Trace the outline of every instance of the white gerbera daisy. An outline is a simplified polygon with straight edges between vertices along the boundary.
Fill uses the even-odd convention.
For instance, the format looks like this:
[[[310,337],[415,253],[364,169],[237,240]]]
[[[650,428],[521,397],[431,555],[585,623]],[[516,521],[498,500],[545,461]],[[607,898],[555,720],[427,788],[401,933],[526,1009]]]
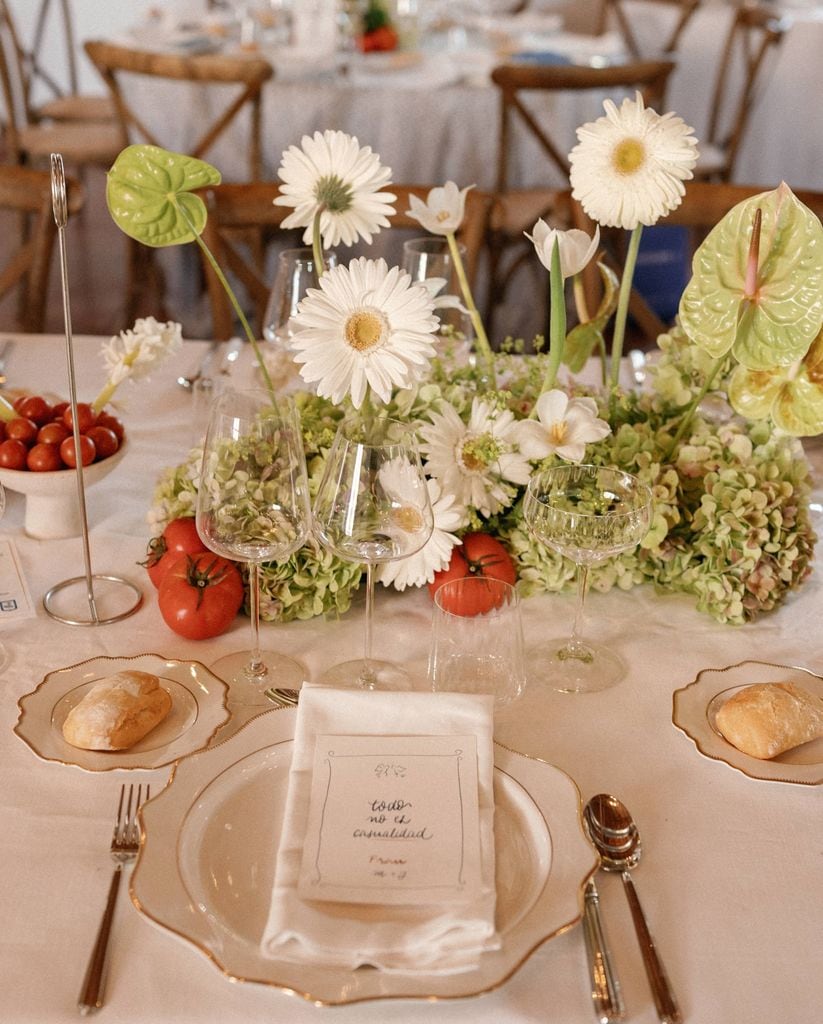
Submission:
[[[453,548],[461,543],[454,531],[467,524],[467,511],[454,495],[443,492],[438,482],[432,478],[426,480],[434,521],[434,527],[431,536],[423,548],[406,558],[380,564],[377,578],[386,586],[393,585],[399,592],[410,586],[417,587],[433,581],[435,573],[446,568],[450,561]]]
[[[536,404],[537,420],[520,420],[515,427],[515,435],[522,453],[530,459],[542,459],[553,453],[568,461],[580,463],[584,455],[586,444],[606,437],[611,431],[609,424],[597,416],[597,407],[594,399],[587,397],[570,398],[563,390],[555,389],[541,395]]]
[[[514,415],[508,410],[498,410],[480,398],[474,398],[468,424],[464,423],[455,408],[448,403],[443,403],[440,412],[430,413],[431,424],[425,424],[418,430],[423,440],[419,448],[427,457],[426,471],[438,480],[445,492],[453,494],[462,505],[473,506],[483,516],[491,516],[512,503],[517,491],[511,484],[526,485],[530,476],[529,460],[517,450]]]
[[[407,212],[410,217],[416,220],[428,231],[434,234],[445,236],[456,233],[463,220],[467,193],[474,185],[468,186],[460,191],[454,182],[449,181],[442,187],[436,187],[430,190],[425,203],[415,195],[409,195],[410,208]]]
[[[327,131],[302,138],[300,148],[292,146],[284,152],[278,174],[283,183],[281,194],[274,201],[275,205],[295,207],[283,222],[283,228],[306,227],[303,237],[305,244],[312,244],[314,217],[319,213],[323,245],[327,249],[339,244],[352,245],[361,238],[371,244],[373,234],[389,224],[388,216],[394,213],[392,203],[396,198],[395,194],[379,191],[390,182],[391,170],[381,165],[379,157],[368,146],[361,148],[356,138],[339,131]]]
[[[389,402],[393,387],[405,388],[425,378],[435,351],[433,334],[439,326],[437,317],[433,315],[433,301],[425,288],[412,284],[409,274],[396,267],[389,269],[384,259],[375,261],[361,257],[344,266],[333,267],[321,276],[319,289],[310,289],[298,306],[292,348],[302,379],[317,386],[317,393],[338,404],[348,392],[355,408],[361,406],[369,386],[384,404]]]
[[[680,204],[684,193],[683,180],[691,178],[698,155],[693,129],[673,113],[661,115],[645,107],[639,91],[634,100],[624,99],[620,109],[609,98],[603,102],[606,115],[577,129],[578,143],[570,154],[572,194],[582,205],[587,214],[601,225],[633,229],[640,225],[650,225]]]

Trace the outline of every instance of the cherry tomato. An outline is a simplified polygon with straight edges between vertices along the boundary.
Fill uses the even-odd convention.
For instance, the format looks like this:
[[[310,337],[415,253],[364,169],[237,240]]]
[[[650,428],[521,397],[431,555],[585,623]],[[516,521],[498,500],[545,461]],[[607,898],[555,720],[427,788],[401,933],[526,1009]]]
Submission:
[[[52,419],[62,421],[65,412],[69,407],[69,402],[65,401],[61,401],[52,406]]]
[[[0,420],[0,442],[6,439],[6,424],[4,420]]]
[[[180,554],[167,571],[158,589],[158,604],[163,619],[172,630],[185,638],[194,640],[210,638],[225,632],[239,611],[244,599],[244,589],[241,574],[236,564],[208,551],[192,554]]]
[[[184,553],[195,554],[207,550],[196,529],[194,517],[182,517],[168,523],[161,535],[150,540],[147,549],[147,558],[144,563],[153,584],[158,588],[170,566]]]
[[[42,443],[37,443],[28,451],[26,463],[29,470],[36,472],[50,472],[65,469],[59,448],[56,444]]]
[[[77,413],[80,432],[84,433],[95,424],[97,418],[89,404],[81,402],[77,404]],[[63,416],[63,421],[66,427],[71,431],[73,428],[73,418],[70,406],[65,409]]]
[[[106,427],[114,432],[121,444],[125,434],[124,426],[121,421],[116,417],[108,413],[104,409],[98,416],[96,421],[97,425]]]
[[[516,569],[512,559],[504,545],[493,536],[483,533],[470,533],[463,537],[461,546],[454,548],[449,566],[435,575],[433,582],[428,585],[431,597],[443,583],[468,576],[488,577],[502,580],[513,585],[516,580]],[[486,612],[495,606],[495,594],[490,591],[487,595],[477,594],[463,601],[455,599],[449,602],[447,610],[462,616],[470,616]]]
[[[41,426],[49,421],[53,415],[53,411],[52,407],[45,399],[40,396],[28,396],[20,404],[18,411],[22,417],[25,417],[33,421],[39,426]]]
[[[70,435],[70,431],[65,426],[62,422],[58,422],[52,421],[40,427],[37,436],[37,442],[59,446],[62,441]]]
[[[0,443],[0,467],[16,470],[20,470],[25,469],[28,450],[25,444],[18,440],[8,439]]]
[[[6,436],[11,439],[20,441],[27,445],[33,444],[37,438],[38,426],[33,420],[20,416],[7,422],[6,427]]]
[[[59,448],[59,452],[62,459],[66,466],[73,468],[76,466],[76,460],[75,441],[73,436],[69,436],[62,441]],[[80,435],[80,449],[82,464],[84,467],[90,464],[94,461],[96,454],[96,449],[93,441],[87,435]]]
[[[86,432],[86,436],[92,440],[96,449],[96,456],[98,462],[114,454],[120,446],[120,442],[116,434],[109,428],[98,424],[92,427]]]

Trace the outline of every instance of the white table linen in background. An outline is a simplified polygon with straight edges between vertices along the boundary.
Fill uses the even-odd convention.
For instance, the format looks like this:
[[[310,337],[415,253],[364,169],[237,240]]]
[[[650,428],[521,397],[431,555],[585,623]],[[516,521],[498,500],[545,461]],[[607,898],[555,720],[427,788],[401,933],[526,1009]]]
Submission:
[[[269,919],[261,943],[264,954],[275,958],[341,966],[352,969],[365,964],[393,971],[447,973],[471,969],[483,950],[499,949],[500,941],[495,932],[493,749],[493,698],[463,694],[384,692],[330,689],[310,685],[304,688],[298,708],[284,822],[279,845]],[[324,734],[369,736],[446,735],[474,735],[477,739],[477,766],[481,871],[481,887],[474,899],[466,903],[409,905],[367,904],[351,905],[349,913],[341,917],[340,904],[304,899],[297,890],[307,830],[316,738]]]
[[[822,1003],[820,893],[823,882],[823,788],[754,781],[722,763],[705,759],[671,721],[673,690],[688,683],[702,669],[758,658],[823,671],[819,639],[823,584],[819,556],[813,577],[781,609],[749,626],[729,628],[698,612],[688,596],[658,595],[649,586],[588,596],[587,626],[628,660],[631,672],[616,688],[592,695],[563,695],[529,683],[522,699],[495,713],[496,740],[549,761],[573,777],[584,800],[601,791],[616,793],[633,811],[643,838],[643,857],[634,878],[688,1024],[760,1024],[818,1020]],[[76,1024],[76,998],[103,907],[112,866],[107,852],[117,793],[124,780],[166,784],[168,771],[94,774],[39,760],[13,733],[19,698],[34,689],[47,672],[98,656],[150,652],[208,663],[248,644],[249,621],[241,617],[224,636],[200,643],[179,638],[165,627],[139,560],[144,557],[151,490],[160,470],[183,459],[191,431],[186,422],[191,398],[173,383],[196,363],[206,346],[189,344],[147,383],[123,386],[119,395],[133,450],[115,472],[87,492],[94,569],[129,575],[145,585],[145,605],[122,624],[76,629],[50,620],[38,605],[48,586],[83,570],[80,540],[36,541],[22,535],[22,497],[10,493],[0,531],[14,539],[38,610],[37,619],[6,627],[0,635],[12,657],[0,690],[0,878],[0,1019],[5,1024]],[[586,1024],[593,1020],[580,927],[546,942],[507,983],[482,998],[436,1003],[409,1000],[320,1009],[279,991],[254,984],[231,984],[202,953],[153,925],[129,904],[124,887],[115,920],[106,1006],[100,1019],[108,1024],[381,1024]],[[419,689],[424,689],[432,604],[425,589],[400,594],[380,588],[376,599],[375,652],[406,662]],[[362,598],[343,619],[263,626],[263,642],[300,658],[310,674],[362,652]],[[657,1019],[619,878],[600,874],[601,903],[632,1024],[655,1024]],[[20,337],[7,367],[12,383],[66,394],[63,341]],[[526,642],[570,627],[575,601],[573,594],[528,599],[522,603]],[[103,380],[98,338],[75,338],[81,398],[95,395]]]

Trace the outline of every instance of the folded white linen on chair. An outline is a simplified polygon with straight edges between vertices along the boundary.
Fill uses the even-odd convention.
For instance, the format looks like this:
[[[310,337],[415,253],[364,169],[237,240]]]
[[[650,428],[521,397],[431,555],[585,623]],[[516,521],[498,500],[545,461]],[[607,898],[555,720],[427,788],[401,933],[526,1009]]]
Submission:
[[[382,692],[336,689],[304,683],[298,707],[292,760],[283,828],[278,851],[271,906],[261,945],[264,956],[352,969],[367,964],[387,971],[449,973],[472,969],[483,951],[499,948],[500,941],[495,929],[495,884],[493,818],[493,697],[452,693]],[[481,888],[476,901],[459,905],[388,905],[313,901],[300,898],[297,889],[309,809],[316,736],[326,734],[371,735],[475,735],[477,741],[480,840],[481,848]]]

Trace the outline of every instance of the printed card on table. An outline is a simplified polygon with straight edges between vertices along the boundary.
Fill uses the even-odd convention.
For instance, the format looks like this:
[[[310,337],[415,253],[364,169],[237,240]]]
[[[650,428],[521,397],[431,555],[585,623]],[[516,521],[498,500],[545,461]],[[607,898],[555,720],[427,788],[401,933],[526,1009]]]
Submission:
[[[475,736],[387,736],[317,735],[308,822],[298,887],[299,896],[308,899],[363,903],[460,903],[474,900],[481,891],[477,744]]]
[[[0,625],[20,620],[35,617],[35,611],[27,585],[21,568],[13,541],[7,538],[0,538]]]

